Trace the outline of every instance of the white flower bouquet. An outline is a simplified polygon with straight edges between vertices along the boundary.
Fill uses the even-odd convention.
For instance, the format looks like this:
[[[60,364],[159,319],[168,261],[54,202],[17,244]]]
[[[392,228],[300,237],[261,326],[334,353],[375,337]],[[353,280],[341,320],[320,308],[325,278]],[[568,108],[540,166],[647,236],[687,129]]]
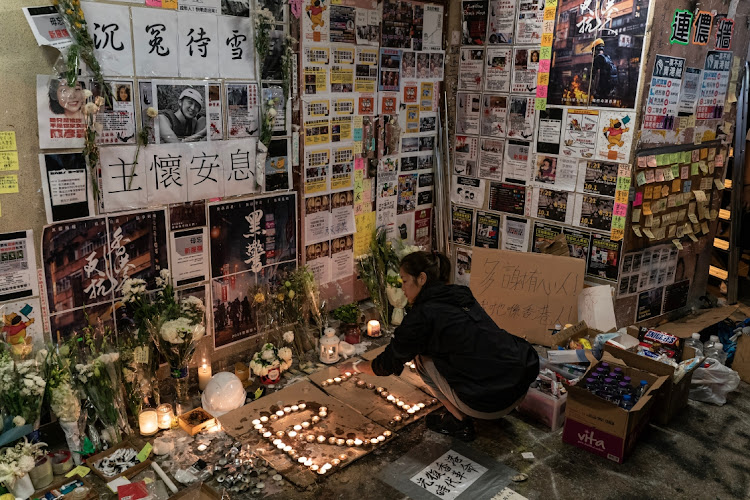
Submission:
[[[11,488],[16,481],[29,473],[35,466],[36,460],[45,454],[43,448],[47,444],[42,442],[32,444],[25,437],[23,441],[19,441],[14,447],[10,447],[0,450],[0,482]]]
[[[45,390],[46,383],[42,376],[39,362],[35,359],[29,359],[21,361],[15,361],[4,343],[0,343],[0,410],[11,418],[14,427],[20,427],[26,424],[34,424],[39,415],[41,404]],[[41,351],[43,360],[46,355],[46,351]]]
[[[53,350],[48,354],[45,369],[45,375],[51,410],[57,417],[64,432],[69,449],[74,453],[74,459],[78,464],[81,458],[76,452],[80,452],[80,436],[79,421],[81,414],[81,408],[80,393],[73,385],[72,375],[70,369],[70,360],[66,357],[70,349],[66,346],[62,346],[60,352]]]
[[[271,343],[265,343],[260,351],[256,352],[249,364],[250,368],[256,375],[260,376],[263,383],[272,383],[277,380],[282,373],[290,368],[292,363],[292,353],[291,349],[287,347],[277,348]]]

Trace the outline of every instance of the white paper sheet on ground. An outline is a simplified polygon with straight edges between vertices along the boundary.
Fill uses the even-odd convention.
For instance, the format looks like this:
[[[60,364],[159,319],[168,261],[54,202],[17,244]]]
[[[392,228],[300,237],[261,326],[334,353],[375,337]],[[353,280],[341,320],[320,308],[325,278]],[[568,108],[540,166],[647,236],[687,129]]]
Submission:
[[[613,304],[611,288],[608,284],[600,286],[589,287],[582,290],[578,298],[578,317],[579,321],[585,321],[589,327],[603,332],[607,332],[617,327]]]

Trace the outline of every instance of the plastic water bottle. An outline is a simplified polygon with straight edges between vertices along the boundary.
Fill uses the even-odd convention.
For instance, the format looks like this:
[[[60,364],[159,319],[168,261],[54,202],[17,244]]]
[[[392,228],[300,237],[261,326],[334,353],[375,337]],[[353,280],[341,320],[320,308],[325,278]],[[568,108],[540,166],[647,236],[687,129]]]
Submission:
[[[617,367],[615,367],[613,371],[617,380],[622,380],[622,378],[624,375],[624,374],[621,368]]]
[[[634,404],[630,395],[629,394],[625,394],[622,398],[622,400],[620,404],[620,407],[627,411],[629,411],[633,408]]]
[[[712,358],[716,360],[723,365],[726,361],[726,354],[723,348],[723,344],[719,342],[715,342],[713,345],[706,349],[705,354],[706,358]]]
[[[700,340],[700,333],[693,333],[691,337],[685,341],[685,345],[689,346],[694,348],[696,352],[696,356],[703,356],[704,349],[704,345]]]
[[[645,380],[641,380],[640,383],[639,387],[637,390],[638,395],[638,399],[640,399],[647,392],[648,388],[648,382]]]
[[[710,340],[703,344],[703,350],[704,356],[709,357],[708,353],[711,348],[715,346],[715,344],[720,341],[719,340],[718,336],[714,335],[711,335],[709,339]]]

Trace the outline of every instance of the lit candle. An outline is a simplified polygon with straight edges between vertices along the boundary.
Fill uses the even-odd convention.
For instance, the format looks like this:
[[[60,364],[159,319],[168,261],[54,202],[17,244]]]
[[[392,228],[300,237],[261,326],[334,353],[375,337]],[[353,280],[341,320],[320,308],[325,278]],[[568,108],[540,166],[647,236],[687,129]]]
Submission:
[[[199,389],[200,391],[204,391],[206,387],[212,376],[212,366],[204,360],[202,364],[198,369]]]
[[[390,394],[388,395],[387,395],[386,399],[391,402],[393,402],[397,399],[392,395]]]
[[[281,417],[285,415],[285,414],[283,410],[278,410],[275,414],[277,415],[275,416]]]
[[[263,429],[263,428],[262,424],[259,423],[254,425],[254,429],[258,430]]]
[[[325,436],[321,435],[320,434],[317,438],[317,441],[322,444],[322,442],[323,444],[326,440]]]
[[[350,372],[345,372],[345,376],[348,378],[352,376],[352,373]]]
[[[367,332],[368,336],[373,337],[378,337],[381,335],[380,330],[381,330],[380,326],[380,322],[377,320],[370,320],[367,325]]]
[[[284,446],[283,451],[287,452],[288,453],[293,450],[292,446],[288,445],[286,446]]]
[[[383,434],[386,438],[391,436],[392,434],[393,433],[389,430],[385,430]]]
[[[380,442],[384,442],[386,438],[385,435],[380,435],[377,437],[377,441]]]
[[[299,425],[294,425],[293,430],[299,432],[302,428],[302,426],[298,424]]]
[[[306,438],[306,441],[310,443],[314,442],[316,438],[315,437],[313,434],[308,434]]]
[[[295,438],[297,436],[297,432],[295,431],[290,431],[289,430],[288,435],[291,438]]]
[[[345,439],[341,438],[339,438],[336,440],[336,444],[339,446],[343,446],[345,443]]]
[[[159,430],[158,423],[157,411],[151,408],[149,408],[141,411],[139,415],[139,424],[140,434],[144,436],[149,436],[153,435]]]
[[[348,455],[347,454],[343,454],[339,455],[339,461],[344,461],[348,459]]]
[[[354,442],[354,445],[357,446],[361,446],[363,443],[362,439],[356,438]]]
[[[260,418],[260,422],[264,423],[267,422],[268,422],[269,418],[267,416],[263,416]]]
[[[249,366],[246,364],[237,362],[235,365],[235,375],[243,382],[249,379],[250,373]]]
[[[257,425],[261,423],[262,422],[258,419],[253,419],[251,423],[254,425]]]
[[[331,436],[328,440],[328,443],[332,445],[335,445],[337,440],[335,437]]]
[[[273,434],[269,431],[267,431],[263,433],[263,437],[267,439],[271,437],[272,435]]]
[[[347,439],[346,441],[346,445],[351,447],[352,446],[354,445],[354,439]]]
[[[340,377],[336,377],[335,376],[334,381],[336,384],[340,384],[342,380]]]
[[[331,464],[334,466],[339,465],[341,461],[340,459],[336,458],[331,461]]]
[[[372,438],[370,441],[370,443],[374,445],[374,444],[378,444],[378,439],[376,438]]]
[[[318,423],[320,421],[320,417],[318,416],[314,416],[311,418],[311,422],[314,423]]]
[[[310,467],[314,464],[313,463],[312,459],[307,459],[304,463],[305,466]]]
[[[158,425],[160,429],[166,430],[171,428],[174,418],[174,413],[171,404],[165,403],[157,406],[158,420]]]
[[[197,448],[198,451],[202,452],[206,450],[207,449],[207,445],[205,444],[200,444]]]
[[[307,458],[303,456],[298,458],[298,463],[303,464],[307,461]]]
[[[284,413],[289,414],[287,413],[291,413],[292,409],[291,407],[284,407],[283,409]]]
[[[306,408],[306,404],[305,403],[301,403],[298,405],[300,410],[304,410]]]
[[[301,425],[302,428],[305,429],[309,428],[310,424],[310,422],[304,421],[306,422],[302,422]]]
[[[310,466],[310,470],[315,471],[317,471],[319,468],[319,466],[315,464],[314,464]]]
[[[292,411],[295,412],[299,410],[299,406],[297,405],[292,405],[291,408]]]

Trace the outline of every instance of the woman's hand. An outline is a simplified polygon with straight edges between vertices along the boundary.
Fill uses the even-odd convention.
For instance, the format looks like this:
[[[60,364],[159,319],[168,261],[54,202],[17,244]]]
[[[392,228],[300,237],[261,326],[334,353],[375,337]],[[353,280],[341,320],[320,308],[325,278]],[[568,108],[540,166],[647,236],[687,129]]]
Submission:
[[[358,372],[362,373],[375,376],[371,366],[371,362],[363,360],[357,360],[353,362],[347,362],[342,364],[338,366],[341,374],[348,372],[355,376]]]

